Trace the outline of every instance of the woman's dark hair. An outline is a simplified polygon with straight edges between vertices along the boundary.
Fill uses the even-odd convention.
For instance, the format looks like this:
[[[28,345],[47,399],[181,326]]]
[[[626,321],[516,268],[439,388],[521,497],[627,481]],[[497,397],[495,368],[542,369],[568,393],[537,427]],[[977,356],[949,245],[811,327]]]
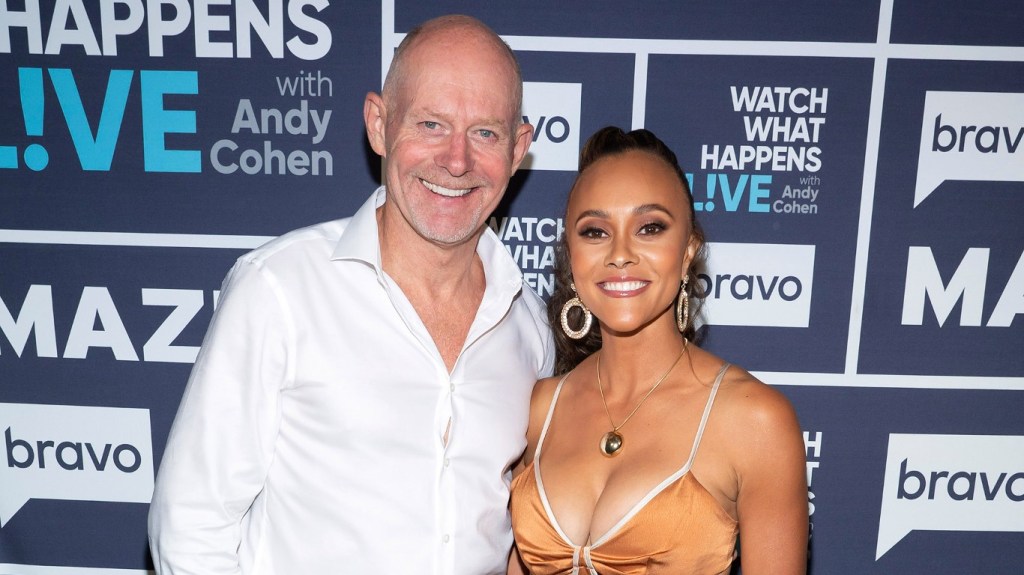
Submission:
[[[705,296],[702,283],[698,280],[697,271],[705,259],[704,234],[694,215],[692,194],[685,174],[672,150],[653,133],[643,128],[626,133],[618,127],[611,126],[600,129],[589,138],[580,154],[578,173],[569,194],[573,193],[581,175],[598,160],[630,151],[646,152],[662,160],[674,170],[682,185],[690,211],[690,223],[693,236],[701,245],[687,272],[687,295],[690,299],[690,322],[682,336],[694,343],[699,343],[703,339],[704,325],[699,331],[694,327],[695,320],[699,315]],[[568,372],[602,346],[599,324],[595,320],[588,333],[582,338],[577,340],[569,338],[561,328],[561,309],[575,295],[570,286],[572,281],[567,241],[564,232],[557,245],[554,269],[555,279],[555,288],[548,304],[548,317],[554,333],[556,346],[556,375]],[[583,311],[575,306],[568,315],[570,327],[582,326],[583,321]]]

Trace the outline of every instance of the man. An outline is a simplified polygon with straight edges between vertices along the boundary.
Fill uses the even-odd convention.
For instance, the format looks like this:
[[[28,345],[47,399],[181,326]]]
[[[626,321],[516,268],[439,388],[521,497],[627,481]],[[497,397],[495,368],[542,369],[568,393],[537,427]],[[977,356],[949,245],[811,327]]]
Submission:
[[[509,466],[522,453],[532,383],[552,370],[553,350],[540,299],[523,284],[519,269],[485,222],[529,148],[533,128],[521,122],[521,78],[512,51],[489,29],[471,17],[453,16],[431,20],[409,34],[399,48],[380,95],[369,93],[363,106],[367,133],[373,149],[386,159],[385,183],[353,217],[292,232],[239,259],[230,274],[168,440],[150,511],[151,548],[158,574],[259,573],[263,575],[319,575],[331,573],[454,574],[504,573],[511,539],[507,509]]]

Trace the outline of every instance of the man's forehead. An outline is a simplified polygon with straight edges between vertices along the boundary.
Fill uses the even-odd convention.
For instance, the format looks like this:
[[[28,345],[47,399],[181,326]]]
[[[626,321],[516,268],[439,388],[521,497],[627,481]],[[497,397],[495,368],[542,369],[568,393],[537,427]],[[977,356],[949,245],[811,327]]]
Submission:
[[[490,74],[484,75],[450,70],[446,73],[434,73],[429,69],[423,68],[415,71],[395,88],[397,99],[408,111],[454,116],[460,113],[480,116],[480,120],[498,124],[507,124],[519,111],[514,109],[514,85],[510,78]]]

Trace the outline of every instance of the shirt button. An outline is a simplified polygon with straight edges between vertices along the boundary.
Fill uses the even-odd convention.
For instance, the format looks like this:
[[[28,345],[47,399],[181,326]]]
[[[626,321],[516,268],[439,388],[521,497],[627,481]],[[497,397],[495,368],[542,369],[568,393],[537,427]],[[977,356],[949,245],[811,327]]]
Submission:
[[[444,543],[448,543],[450,540],[450,536],[447,534],[445,534],[442,539]]]
[[[450,462],[449,458],[445,458],[443,464],[446,468],[449,466]]]
[[[455,391],[455,385],[456,384],[452,383],[450,385],[450,391],[453,392]]]

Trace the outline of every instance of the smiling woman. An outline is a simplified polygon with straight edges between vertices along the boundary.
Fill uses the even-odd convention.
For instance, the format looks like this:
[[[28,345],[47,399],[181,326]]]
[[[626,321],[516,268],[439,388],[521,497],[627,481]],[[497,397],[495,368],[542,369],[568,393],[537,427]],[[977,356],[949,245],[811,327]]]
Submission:
[[[695,217],[687,182],[673,152],[649,130],[628,132],[610,126],[596,133],[585,145],[565,215],[565,231],[556,267],[557,287],[548,308],[558,344],[558,377],[542,380],[534,389],[526,455],[512,482],[511,510],[517,550],[510,562],[510,572],[549,575],[585,569],[591,574],[728,574],[742,540],[744,574],[804,574],[808,527],[804,450],[801,432],[791,405],[782,395],[744,371],[701,349],[693,322],[704,293],[696,272],[705,240]]]

